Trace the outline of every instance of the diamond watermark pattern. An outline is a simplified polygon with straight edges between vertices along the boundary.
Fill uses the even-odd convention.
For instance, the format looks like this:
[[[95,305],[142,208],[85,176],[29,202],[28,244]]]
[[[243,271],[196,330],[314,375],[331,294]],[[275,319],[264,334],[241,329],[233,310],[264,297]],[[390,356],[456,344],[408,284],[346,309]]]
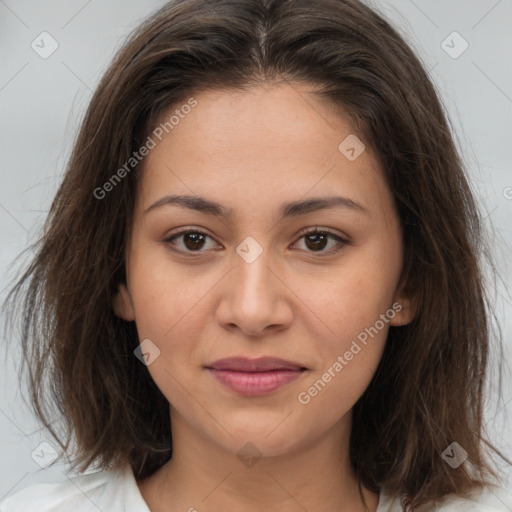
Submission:
[[[33,40],[31,44],[31,48],[43,59],[47,59],[58,49],[59,45],[57,41],[47,32],[43,31]]]
[[[144,339],[141,343],[134,351],[135,356],[145,365],[148,366],[157,358],[160,356],[160,351],[158,347],[149,339]]]
[[[248,442],[241,448],[237,454],[238,459],[248,468],[252,467],[262,458],[262,454],[258,448],[252,443]]]
[[[348,160],[353,161],[357,159],[365,150],[365,146],[363,142],[354,134],[350,134],[339,144],[338,149]]]
[[[247,263],[251,263],[255,261],[259,257],[263,251],[263,249],[257,241],[252,237],[247,237],[237,246],[236,251]]]
[[[459,467],[468,457],[467,453],[457,442],[453,442],[442,452],[442,457],[451,467],[455,469]]]
[[[51,444],[46,441],[42,441],[32,452],[31,457],[41,468],[45,469],[53,462],[58,458],[58,454]]]
[[[442,42],[440,47],[453,59],[457,59],[467,50],[469,46],[468,42],[464,39],[462,35],[456,31],[454,31],[447,36]]]

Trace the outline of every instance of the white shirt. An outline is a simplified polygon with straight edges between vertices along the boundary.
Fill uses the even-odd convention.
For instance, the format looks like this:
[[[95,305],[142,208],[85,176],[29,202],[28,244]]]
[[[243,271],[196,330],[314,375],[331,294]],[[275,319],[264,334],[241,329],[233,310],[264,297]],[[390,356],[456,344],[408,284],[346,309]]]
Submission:
[[[13,494],[0,503],[0,512],[99,512],[151,512],[139,491],[131,467],[120,470],[107,470],[73,476],[62,482],[54,483],[33,484]],[[446,496],[437,506],[421,507],[421,512],[512,512],[512,496],[499,489],[486,488],[473,494],[469,500],[453,495]],[[391,498],[385,491],[380,494],[377,512],[402,512],[402,507],[398,498]]]

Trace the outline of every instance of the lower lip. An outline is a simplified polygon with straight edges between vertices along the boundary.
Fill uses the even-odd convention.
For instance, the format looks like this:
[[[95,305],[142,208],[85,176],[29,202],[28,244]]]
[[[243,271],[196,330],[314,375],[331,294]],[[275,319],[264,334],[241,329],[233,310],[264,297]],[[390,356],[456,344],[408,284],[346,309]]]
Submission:
[[[209,368],[209,370],[217,380],[230,389],[240,394],[250,396],[261,396],[272,392],[290,382],[298,378],[304,372],[300,370],[281,370],[254,372],[247,372],[227,370],[218,370]]]

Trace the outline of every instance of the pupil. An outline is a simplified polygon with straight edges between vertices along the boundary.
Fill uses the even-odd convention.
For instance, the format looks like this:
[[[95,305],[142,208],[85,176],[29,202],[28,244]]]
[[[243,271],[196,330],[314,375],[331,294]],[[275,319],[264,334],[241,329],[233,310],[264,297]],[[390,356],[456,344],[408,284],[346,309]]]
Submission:
[[[326,236],[325,234],[321,234],[315,233],[316,234],[311,234],[305,239],[308,240],[313,240],[314,246],[311,248],[307,242],[308,248],[315,249],[323,249],[325,246]],[[320,248],[318,245],[320,239]]]
[[[196,249],[201,248],[201,247],[200,243],[204,241],[204,237],[202,234],[198,233],[187,233],[189,234],[185,234],[185,239],[184,241],[187,248],[192,249]],[[193,240],[192,241],[191,245],[187,242],[191,240]],[[199,246],[193,244],[196,244],[199,243]]]

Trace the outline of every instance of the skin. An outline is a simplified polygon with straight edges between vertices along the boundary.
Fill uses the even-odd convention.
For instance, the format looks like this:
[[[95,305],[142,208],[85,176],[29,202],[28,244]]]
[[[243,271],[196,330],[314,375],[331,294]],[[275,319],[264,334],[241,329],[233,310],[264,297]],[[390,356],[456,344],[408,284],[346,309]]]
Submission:
[[[173,443],[173,458],[152,476],[136,483],[152,512],[237,510],[242,511],[364,511],[348,455],[352,407],[367,388],[381,358],[389,326],[407,324],[415,315],[410,299],[403,294],[400,279],[403,260],[400,222],[383,175],[368,146],[353,162],[338,150],[339,143],[355,132],[344,112],[312,96],[305,85],[280,84],[242,91],[210,90],[194,96],[198,103],[146,157],[126,256],[127,284],[120,287],[113,310],[127,321],[135,320],[140,340],[150,339],[161,353],[146,369],[169,402]],[[298,362],[308,369],[296,380],[262,397],[244,397],[222,386],[203,366],[230,356],[271,356]],[[403,307],[306,406],[297,400],[299,392],[307,391],[349,348],[359,333],[373,325],[396,301]],[[222,218],[172,204],[143,212],[166,194],[190,194],[218,202],[233,211],[233,218]],[[280,220],[279,209],[284,202],[341,195],[363,205],[365,211],[340,205]],[[256,260],[248,264],[235,250],[248,235],[256,240],[263,251]],[[300,232],[318,227],[349,241],[345,245],[330,237],[320,246]],[[236,455],[247,442],[256,446],[260,454],[249,468]],[[162,241],[184,226],[209,235],[195,244],[184,234],[171,241]],[[376,511],[379,495],[363,489],[369,511]]]

